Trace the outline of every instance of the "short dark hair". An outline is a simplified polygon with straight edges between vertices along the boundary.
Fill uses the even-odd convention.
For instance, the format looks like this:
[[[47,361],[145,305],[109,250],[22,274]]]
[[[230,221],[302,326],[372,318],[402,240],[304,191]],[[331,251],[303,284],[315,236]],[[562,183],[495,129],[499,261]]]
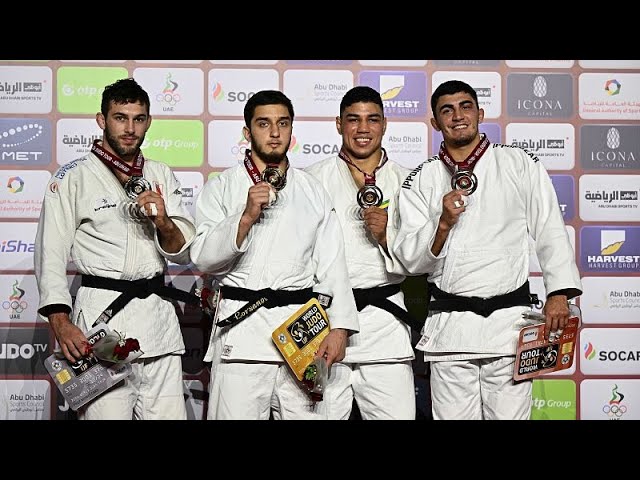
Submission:
[[[150,100],[146,91],[132,78],[125,78],[117,81],[105,87],[102,95],[101,112],[106,117],[110,107],[111,102],[118,104],[138,103],[139,102],[147,107],[147,114],[150,110]]]
[[[450,80],[439,85],[433,93],[431,97],[431,108],[434,115],[436,115],[436,108],[439,98],[445,95],[452,95],[461,92],[468,93],[473,99],[478,108],[479,105],[476,91],[468,84],[462,81],[456,80]]]
[[[255,111],[258,106],[273,105],[284,105],[288,110],[292,123],[294,119],[294,110],[291,100],[282,92],[275,90],[263,90],[257,92],[249,98],[244,107],[244,117],[247,128],[250,128]]]
[[[380,106],[383,112],[384,117],[384,106],[380,94],[374,89],[368,86],[356,86],[349,90],[343,97],[340,104],[340,117],[342,117],[344,110],[355,103],[363,102],[364,103],[374,103]]]

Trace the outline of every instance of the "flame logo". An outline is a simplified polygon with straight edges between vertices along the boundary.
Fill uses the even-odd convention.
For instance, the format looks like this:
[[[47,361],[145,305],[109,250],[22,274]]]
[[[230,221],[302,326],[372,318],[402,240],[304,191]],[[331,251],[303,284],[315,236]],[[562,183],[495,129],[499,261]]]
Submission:
[[[296,137],[293,135],[292,134],[291,141],[291,142],[289,146],[288,152],[296,154],[300,149],[300,144],[298,144]]]
[[[596,351],[592,344],[589,341],[584,347],[584,355],[585,359],[590,360],[591,360],[595,357],[596,353]]]
[[[223,100],[224,96],[224,93],[222,87],[220,83],[216,82],[214,86],[213,92],[212,94],[214,101],[219,101]]]

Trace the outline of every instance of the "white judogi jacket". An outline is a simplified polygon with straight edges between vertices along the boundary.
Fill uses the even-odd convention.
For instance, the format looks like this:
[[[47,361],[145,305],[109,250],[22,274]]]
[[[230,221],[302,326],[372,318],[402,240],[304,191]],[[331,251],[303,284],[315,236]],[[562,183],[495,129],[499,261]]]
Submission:
[[[261,219],[253,225],[240,248],[235,245],[239,222],[246,205],[248,190],[253,184],[243,164],[226,170],[206,183],[196,202],[196,217],[197,233],[190,252],[193,263],[200,271],[211,274],[223,285],[252,289],[296,290],[312,287],[314,291],[333,296],[332,304],[327,310],[331,328],[341,328],[358,331],[357,313],[348,278],[341,227],[328,194],[310,174],[294,168],[288,168],[286,187],[278,193],[277,203],[263,210]],[[218,328],[214,325],[205,361],[221,358],[228,360],[248,360],[282,362],[283,358],[273,343],[271,333],[298,310],[302,305],[290,305],[269,309],[262,307],[232,327]],[[248,302],[222,298],[217,311],[217,320],[227,318]]]
[[[442,210],[442,197],[451,190],[451,175],[443,162],[434,156],[415,169],[404,182],[399,196],[400,228],[392,249],[411,273],[429,273],[429,280],[448,293],[485,298],[510,292],[521,286],[529,278],[529,236],[534,238],[546,292],[569,288],[582,289],[579,273],[554,189],[546,170],[538,158],[518,147],[492,143],[473,169],[478,181],[477,190],[468,197],[468,206],[450,232],[440,255],[435,258],[431,251]],[[514,355],[519,331],[525,324],[520,315],[529,307],[517,306],[496,311],[486,318],[471,312],[452,312],[432,313],[428,317],[417,349],[425,351],[425,360],[449,360]]]
[[[406,272],[401,264],[385,253],[383,249],[367,231],[361,216],[361,209],[357,202],[357,193],[359,189],[354,180],[346,163],[338,155],[318,162],[304,169],[316,177],[328,191],[332,199],[342,226],[345,242],[345,252],[352,288],[369,288],[401,283],[405,278]],[[360,332],[349,337],[346,356],[342,363],[368,363],[384,361],[414,359],[409,327],[390,313],[377,307],[369,305],[358,313]],[[397,227],[397,192],[410,170],[388,160],[384,166],[376,172],[376,185],[382,190],[384,198],[383,204],[388,201],[387,245],[391,245],[396,235]],[[388,298],[405,310],[403,291]]]
[[[169,215],[184,235],[186,242],[180,252],[173,254],[163,251],[159,244],[155,228],[151,220],[134,218],[129,212],[132,202],[112,171],[96,156],[91,153],[63,166],[52,176],[46,189],[35,242],[35,271],[40,296],[39,309],[52,304],[73,305],[66,274],[68,261],[73,261],[79,273],[124,280],[150,279],[164,272],[168,261],[181,264],[189,264],[188,248],[195,235],[193,219],[183,206],[180,184],[167,165],[146,159],[142,173],[155,190],[161,192]],[[110,328],[139,340],[144,357],[152,357],[173,352],[184,353],[184,345],[178,318],[172,303],[154,294],[144,299],[134,298],[108,322]],[[73,308],[72,321],[86,332],[102,312],[121,293],[107,290],[80,287]]]

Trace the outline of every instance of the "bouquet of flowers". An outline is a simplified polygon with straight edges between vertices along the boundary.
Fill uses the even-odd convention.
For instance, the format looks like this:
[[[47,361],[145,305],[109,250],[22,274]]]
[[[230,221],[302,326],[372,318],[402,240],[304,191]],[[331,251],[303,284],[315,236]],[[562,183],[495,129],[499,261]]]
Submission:
[[[105,336],[99,339],[90,347],[90,351],[99,359],[113,363],[127,363],[134,360],[143,354],[140,348],[138,340],[133,338],[125,338],[125,335],[117,331],[113,330],[108,332]]]
[[[307,389],[312,401],[322,401],[324,392],[328,379],[328,371],[326,361],[322,358],[315,358],[306,368],[303,374],[302,381],[303,384]]]

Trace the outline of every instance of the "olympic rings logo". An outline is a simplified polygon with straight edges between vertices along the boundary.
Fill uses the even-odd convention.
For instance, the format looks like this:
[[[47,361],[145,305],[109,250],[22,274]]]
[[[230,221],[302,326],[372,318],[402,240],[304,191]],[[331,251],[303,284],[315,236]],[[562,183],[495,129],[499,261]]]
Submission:
[[[23,312],[28,306],[28,303],[25,301],[12,300],[10,301],[4,301],[2,304],[3,309],[7,310],[11,309],[14,312],[19,314]]]
[[[621,417],[627,411],[627,407],[624,405],[605,405],[603,408],[603,412],[607,414],[610,417]]]
[[[157,94],[156,97],[156,101],[166,103],[172,106],[179,102],[181,100],[181,96],[177,93],[165,92],[166,93]]]

